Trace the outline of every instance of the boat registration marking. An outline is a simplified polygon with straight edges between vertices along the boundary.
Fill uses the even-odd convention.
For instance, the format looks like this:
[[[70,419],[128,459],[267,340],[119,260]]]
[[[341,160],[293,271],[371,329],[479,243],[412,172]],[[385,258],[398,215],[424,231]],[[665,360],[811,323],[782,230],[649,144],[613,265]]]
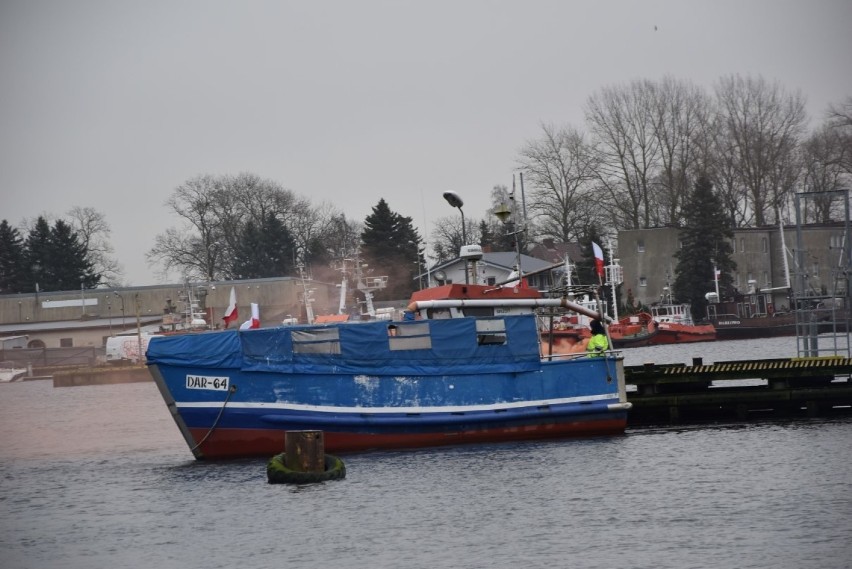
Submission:
[[[199,389],[214,390],[227,391],[229,386],[229,377],[186,375],[186,389]]]

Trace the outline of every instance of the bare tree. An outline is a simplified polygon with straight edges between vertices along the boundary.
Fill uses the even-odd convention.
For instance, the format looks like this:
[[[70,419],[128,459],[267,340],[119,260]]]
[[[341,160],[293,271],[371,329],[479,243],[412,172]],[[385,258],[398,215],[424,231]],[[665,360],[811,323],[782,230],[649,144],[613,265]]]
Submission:
[[[653,225],[679,225],[683,205],[687,199],[697,173],[706,172],[706,154],[710,107],[709,98],[703,90],[687,81],[681,81],[668,76],[655,86],[653,99],[656,116],[654,131],[659,146],[660,168],[652,197],[657,209],[651,212]]]
[[[600,205],[595,198],[594,187],[598,171],[597,156],[586,143],[581,132],[571,127],[558,128],[551,125],[541,125],[543,135],[538,139],[528,142],[521,152],[519,162],[530,188],[531,204],[529,208],[535,219],[539,235],[543,237],[551,237],[563,242],[577,240],[590,220],[600,217],[598,209]]]
[[[595,138],[594,142],[597,153],[599,188],[607,196],[609,206],[616,217],[616,226],[636,229],[651,226],[651,183],[660,159],[659,141],[655,135],[655,126],[658,121],[654,106],[654,84],[647,80],[636,80],[625,86],[607,87],[591,96],[586,103],[585,115],[588,126]]]
[[[479,224],[476,219],[465,217],[465,224],[464,233],[462,229],[462,218],[458,215],[452,215],[438,218],[433,223],[433,228],[430,234],[430,246],[432,250],[432,257],[436,258],[438,263],[458,257],[462,245],[479,243],[481,238]],[[467,243],[463,240],[463,235],[467,238]]]
[[[840,148],[840,153],[837,159],[840,166],[844,169],[846,173],[852,176],[852,96],[848,96],[842,103],[830,105],[827,114],[828,124],[836,131]]]
[[[101,275],[102,283],[109,287],[121,286],[124,274],[122,266],[114,256],[114,250],[109,238],[111,234],[111,228],[104,215],[104,214],[90,207],[75,206],[67,214],[71,225],[77,234],[82,245],[87,249],[89,261],[93,264],[93,270]]]
[[[740,185],[746,189],[746,196],[754,216],[754,223],[759,226],[764,225],[769,221],[768,214],[773,211],[777,218],[780,206],[791,192],[795,178],[785,166],[793,160],[798,141],[803,131],[806,118],[804,98],[799,94],[787,94],[777,82],[769,83],[762,78],[742,77],[735,75],[722,78],[716,88],[720,119],[717,124],[722,129],[723,143],[727,145],[725,154],[731,158],[731,164]]]
[[[826,192],[850,189],[849,175],[843,167],[844,143],[840,132],[831,124],[827,122],[811,134],[801,145],[800,160],[802,171],[802,190],[809,193]],[[805,200],[806,207],[805,216],[812,222],[825,223],[837,218],[837,214],[843,213],[838,200],[829,195],[815,195],[811,200]],[[813,207],[812,211],[807,211],[809,205]]]
[[[295,263],[312,261],[311,257],[320,257],[324,263],[328,249],[324,241],[335,234],[337,228],[332,221],[338,212],[326,204],[314,209],[309,201],[284,188],[278,183],[250,173],[241,173],[235,176],[214,177],[209,175],[198,176],[177,187],[165,204],[182,220],[181,226],[156,237],[154,247],[147,253],[149,263],[160,263],[166,271],[177,270],[187,278],[210,280],[236,278],[236,252],[240,250],[242,236],[247,226],[260,227],[271,217],[277,218],[295,240]]]
[[[189,180],[177,188],[165,203],[182,221],[181,228],[169,228],[166,232],[155,237],[155,245],[146,255],[149,265],[159,263],[164,273],[175,270],[181,273],[184,278],[203,280],[214,280],[226,277],[227,273],[222,259],[227,245],[225,237],[226,229],[220,215],[221,206],[217,202],[218,197],[227,196],[227,192],[222,191],[222,180],[209,175],[203,175]]]

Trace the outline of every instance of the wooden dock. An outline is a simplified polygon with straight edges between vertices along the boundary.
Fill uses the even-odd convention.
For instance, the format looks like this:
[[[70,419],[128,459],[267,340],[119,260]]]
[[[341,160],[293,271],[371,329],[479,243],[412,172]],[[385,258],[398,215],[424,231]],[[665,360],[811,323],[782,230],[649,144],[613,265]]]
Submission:
[[[625,366],[628,399],[633,405],[627,419],[631,426],[659,424],[757,420],[772,418],[821,417],[844,415],[852,417],[852,358],[832,357],[775,359],[719,362],[705,365],[700,358],[693,359],[692,365],[681,364]]]

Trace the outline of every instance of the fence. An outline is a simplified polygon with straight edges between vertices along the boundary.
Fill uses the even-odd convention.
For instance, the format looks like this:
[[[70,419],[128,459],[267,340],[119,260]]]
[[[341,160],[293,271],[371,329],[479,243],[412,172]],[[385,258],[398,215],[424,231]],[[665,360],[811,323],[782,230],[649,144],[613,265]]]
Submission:
[[[89,366],[95,366],[99,360],[104,360],[104,348],[86,347],[70,347],[68,348],[25,348],[0,350],[0,364],[4,367],[16,367],[25,368],[29,365],[36,367]]]

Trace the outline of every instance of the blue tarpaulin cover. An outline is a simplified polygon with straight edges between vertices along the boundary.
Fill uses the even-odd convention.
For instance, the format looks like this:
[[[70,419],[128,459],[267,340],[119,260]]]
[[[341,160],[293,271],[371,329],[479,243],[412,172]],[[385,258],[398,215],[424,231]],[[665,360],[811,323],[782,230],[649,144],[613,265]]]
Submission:
[[[285,326],[274,328],[194,334],[153,339],[148,348],[148,362],[206,368],[237,367],[247,371],[282,373],[294,373],[390,375],[413,375],[503,373],[530,371],[540,368],[538,332],[534,315],[495,317],[505,325],[505,343],[481,343],[483,333],[477,334],[476,319],[468,318],[392,323],[385,321],[317,326]],[[389,326],[397,327],[398,336],[389,334]]]

